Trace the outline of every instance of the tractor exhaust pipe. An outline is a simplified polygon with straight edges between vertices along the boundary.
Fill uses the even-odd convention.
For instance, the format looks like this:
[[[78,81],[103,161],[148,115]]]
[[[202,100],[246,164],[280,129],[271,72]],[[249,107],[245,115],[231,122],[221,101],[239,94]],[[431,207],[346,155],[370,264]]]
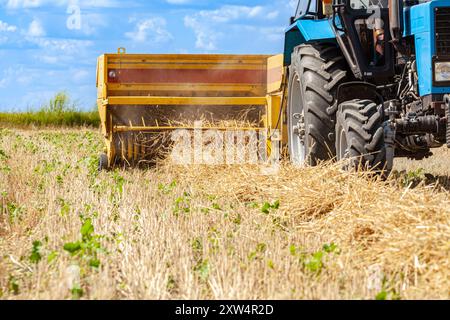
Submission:
[[[389,21],[391,37],[391,41],[396,48],[400,43],[402,38],[403,26],[402,16],[403,4],[403,0],[388,0],[389,16]]]

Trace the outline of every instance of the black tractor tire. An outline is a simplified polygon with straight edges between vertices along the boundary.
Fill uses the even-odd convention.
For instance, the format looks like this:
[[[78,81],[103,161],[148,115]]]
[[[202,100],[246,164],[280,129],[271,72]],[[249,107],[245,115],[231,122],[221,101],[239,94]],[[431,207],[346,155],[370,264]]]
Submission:
[[[337,45],[329,43],[312,43],[301,45],[295,48],[292,57],[292,61],[289,72],[288,106],[287,115],[289,150],[291,161],[315,166],[321,161],[332,159],[336,156],[335,143],[335,129],[336,95],[338,86],[342,83],[348,81],[348,64]],[[304,156],[299,160],[295,153],[296,143],[295,132],[299,132],[303,140]],[[299,108],[301,109],[302,130],[293,129],[298,118]]]
[[[384,114],[382,106],[370,100],[351,100],[338,105],[336,131],[336,139],[337,161],[343,160],[345,164],[346,169],[357,170],[370,170],[378,173],[383,172],[387,173],[386,168],[387,163],[386,148],[384,137]]]
[[[100,153],[98,169],[99,172],[104,171],[109,169],[108,158],[107,154],[103,153],[101,155]]]

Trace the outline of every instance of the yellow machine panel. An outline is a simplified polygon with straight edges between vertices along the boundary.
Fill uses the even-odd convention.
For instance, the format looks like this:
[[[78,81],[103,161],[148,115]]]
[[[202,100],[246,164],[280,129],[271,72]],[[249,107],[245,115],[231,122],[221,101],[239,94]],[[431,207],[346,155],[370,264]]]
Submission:
[[[192,129],[195,121],[203,120],[207,129],[229,130],[231,122],[233,130],[267,130],[276,129],[279,124],[281,112],[283,79],[283,55],[273,57],[265,55],[186,55],[172,54],[154,55],[128,54],[121,48],[117,54],[105,54],[98,58],[97,74],[98,106],[107,148],[107,164],[103,165],[108,168],[120,162],[135,163],[152,154],[153,145],[142,143],[142,136],[180,129]]]

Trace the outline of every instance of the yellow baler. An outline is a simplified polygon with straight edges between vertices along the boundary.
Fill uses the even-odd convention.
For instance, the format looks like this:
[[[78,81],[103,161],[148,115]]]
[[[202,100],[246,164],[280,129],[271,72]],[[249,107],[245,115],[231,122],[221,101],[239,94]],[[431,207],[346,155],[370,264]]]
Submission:
[[[99,57],[97,68],[98,105],[103,133],[106,143],[106,152],[100,157],[100,170],[119,165],[134,165],[151,162],[155,156],[155,152],[164,139],[164,135],[178,129],[194,129],[194,123],[202,119],[205,130],[266,130],[270,133],[275,128],[282,129],[283,123],[281,107],[283,92],[283,62],[282,55],[272,57],[265,55],[222,55],[156,54],[127,54],[121,47],[117,54],[106,54]]]

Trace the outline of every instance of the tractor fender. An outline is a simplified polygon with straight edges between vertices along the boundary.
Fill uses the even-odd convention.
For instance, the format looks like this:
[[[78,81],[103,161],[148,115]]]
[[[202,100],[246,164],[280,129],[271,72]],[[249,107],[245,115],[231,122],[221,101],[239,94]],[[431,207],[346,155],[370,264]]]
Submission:
[[[365,99],[373,101],[380,105],[384,103],[383,97],[378,93],[376,86],[367,82],[353,81],[354,82],[349,82],[341,84],[338,88],[337,95],[337,101],[336,108],[343,102],[352,100],[357,99]]]
[[[312,19],[299,19],[294,22],[285,32],[284,59],[284,66],[289,66],[291,63],[291,56],[294,48],[302,44],[310,42],[327,42],[336,43],[335,33],[333,31],[330,19],[310,20]]]

